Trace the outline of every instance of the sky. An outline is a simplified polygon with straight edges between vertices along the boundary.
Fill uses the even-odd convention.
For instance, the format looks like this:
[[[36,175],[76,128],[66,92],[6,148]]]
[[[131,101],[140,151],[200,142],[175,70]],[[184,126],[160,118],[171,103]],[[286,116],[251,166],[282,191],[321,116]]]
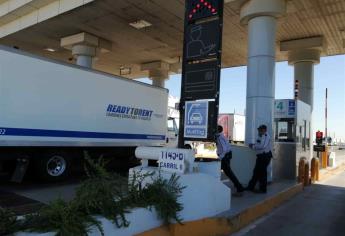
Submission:
[[[330,136],[345,140],[345,55],[340,56],[322,57],[320,64],[315,66],[314,77],[314,112],[313,117],[314,125],[314,129],[324,131],[325,127],[325,91],[328,87],[328,128]],[[236,67],[222,70],[221,76],[220,103],[220,113],[230,113],[234,112],[244,114],[246,101],[246,67]],[[287,62],[280,62],[276,64],[276,99],[293,99],[293,87],[294,81],[293,66],[289,66]],[[172,96],[180,97],[181,75],[172,75],[166,83],[166,87]],[[152,83],[147,79],[142,79],[143,82]]]

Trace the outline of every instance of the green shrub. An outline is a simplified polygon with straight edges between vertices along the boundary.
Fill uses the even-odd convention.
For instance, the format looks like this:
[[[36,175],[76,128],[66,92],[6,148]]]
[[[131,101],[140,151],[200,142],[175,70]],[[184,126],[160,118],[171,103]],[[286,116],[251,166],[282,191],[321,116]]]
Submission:
[[[139,172],[134,173],[129,181],[121,176],[107,172],[104,168],[104,163],[101,157],[98,162],[91,160],[86,153],[87,166],[87,173],[89,178],[77,189],[76,200],[88,214],[99,214],[112,221],[119,227],[128,227],[130,223],[125,219],[125,214],[130,212],[130,209],[140,207],[149,209],[155,207],[158,215],[166,225],[173,220],[180,223],[183,220],[178,217],[178,212],[182,210],[183,206],[178,201],[184,187],[180,186],[178,182],[179,178],[177,175],[173,175],[169,180],[165,179],[160,175],[154,178],[154,173],[143,174]],[[143,185],[147,178],[151,178],[151,184]]]
[[[171,223],[171,220],[174,220],[181,224],[182,220],[178,215],[178,211],[179,213],[183,208],[182,204],[178,202],[178,198],[181,196],[182,190],[186,187],[182,187],[178,182],[179,176],[173,174],[170,179],[163,179],[160,174],[157,178],[154,178],[152,184],[148,184],[142,191],[143,198],[145,199],[147,206],[154,206],[157,212],[159,218],[162,219],[165,224]]]
[[[0,207],[0,235],[6,235],[14,233],[14,232],[18,231],[17,219],[16,215],[12,212],[3,208]]]
[[[56,236],[83,236],[88,234],[93,226],[99,229],[102,235],[104,235],[102,227],[100,223],[94,218],[90,215],[86,214],[79,209],[79,205],[74,201],[67,203],[60,199],[52,202],[48,205],[43,207],[37,213],[28,215],[26,216],[21,228],[27,231],[34,232],[42,233],[47,232],[56,232]]]
[[[128,227],[129,223],[125,218],[125,214],[129,212],[128,208],[129,207],[123,204],[123,200],[126,194],[128,184],[126,179],[121,176],[107,172],[104,168],[105,164],[101,158],[97,161],[91,160],[87,154],[85,154],[88,167],[86,171],[88,178],[77,188],[75,201],[78,203],[80,209],[86,213],[86,214],[101,215],[108,219],[113,221],[118,227]]]
[[[148,178],[153,176],[154,175],[153,171],[152,173],[143,174],[140,172],[134,172],[129,180],[127,195],[125,199],[123,199],[124,203],[132,208],[138,207],[147,208],[149,203],[146,200],[143,189],[144,185],[144,181]]]
[[[153,173],[144,174],[140,173],[134,173],[130,181],[123,177],[116,174],[107,172],[104,167],[105,164],[102,158],[98,160],[92,160],[86,152],[85,154],[87,179],[76,189],[76,196],[72,201],[68,202],[61,200],[57,200],[44,207],[37,213],[26,216],[24,220],[20,222],[20,229],[25,231],[36,232],[57,232],[56,236],[82,236],[87,235],[90,230],[95,227],[104,235],[102,224],[92,216],[98,215],[102,216],[116,224],[117,228],[128,227],[130,223],[126,219],[125,214],[130,213],[130,209],[139,207],[150,209],[155,208],[159,217],[166,224],[175,221],[181,223],[182,219],[178,217],[178,212],[182,210],[183,206],[177,201],[184,188],[178,183],[179,177],[174,175],[168,180],[159,175],[155,177]],[[143,185],[147,178],[152,178],[149,184]]]
[[[184,188],[178,182],[180,176],[172,175],[170,179],[165,179],[159,174],[158,176],[154,176],[154,173],[149,173],[144,175],[140,173],[133,173],[133,175],[129,185],[128,195],[125,200],[127,201],[126,205],[132,206],[132,208],[139,207],[151,209],[153,206],[156,210],[159,218],[162,219],[165,224],[169,224],[173,220],[181,223],[182,219],[178,216],[178,212],[184,209],[183,208],[182,204],[178,202],[178,199],[181,195]],[[152,182],[144,186],[144,181],[150,177]]]

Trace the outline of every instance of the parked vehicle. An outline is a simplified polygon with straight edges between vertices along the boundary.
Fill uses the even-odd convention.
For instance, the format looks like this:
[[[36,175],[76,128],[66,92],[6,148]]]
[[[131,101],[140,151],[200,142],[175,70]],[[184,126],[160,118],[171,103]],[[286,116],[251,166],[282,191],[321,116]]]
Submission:
[[[245,117],[244,115],[234,114],[219,114],[218,120],[218,124],[222,126],[224,131],[223,131],[225,136],[228,140],[236,143],[239,142],[244,142],[245,140]]]
[[[73,166],[79,165],[85,150],[94,156],[109,156],[115,158],[122,156],[134,156],[134,151],[137,146],[163,146],[170,141],[169,137],[177,137],[176,122],[175,129],[167,129],[167,118],[168,90],[97,71],[46,59],[5,47],[0,47],[0,166],[6,166],[10,162],[17,161],[17,167],[14,171],[14,179],[21,180],[28,166],[34,167],[34,172],[40,179],[51,180],[58,180],[66,178],[71,172]]]
[[[338,149],[341,150],[345,150],[345,143],[341,143],[340,145],[339,143]]]

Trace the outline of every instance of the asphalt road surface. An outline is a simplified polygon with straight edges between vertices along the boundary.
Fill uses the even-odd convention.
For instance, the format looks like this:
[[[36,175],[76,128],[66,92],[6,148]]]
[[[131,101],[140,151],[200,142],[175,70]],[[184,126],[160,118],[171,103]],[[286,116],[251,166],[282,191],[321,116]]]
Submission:
[[[345,170],[340,174],[320,184],[308,187],[300,194],[285,204],[274,211],[233,235],[238,236],[276,236],[332,236],[345,236]]]

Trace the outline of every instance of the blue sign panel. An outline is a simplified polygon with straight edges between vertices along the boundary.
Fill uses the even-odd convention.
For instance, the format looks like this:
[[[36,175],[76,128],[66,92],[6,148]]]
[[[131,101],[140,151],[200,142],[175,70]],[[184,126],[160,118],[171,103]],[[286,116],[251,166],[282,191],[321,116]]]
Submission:
[[[190,101],[186,102],[185,112],[184,137],[189,138],[207,138],[208,124],[208,105],[209,105],[208,101]]]
[[[294,100],[285,99],[281,99],[279,100],[275,100],[275,104],[274,117],[277,118],[294,118],[296,114],[296,101]]]
[[[288,106],[288,115],[290,116],[294,116],[296,112],[296,104],[295,100],[290,100]]]

